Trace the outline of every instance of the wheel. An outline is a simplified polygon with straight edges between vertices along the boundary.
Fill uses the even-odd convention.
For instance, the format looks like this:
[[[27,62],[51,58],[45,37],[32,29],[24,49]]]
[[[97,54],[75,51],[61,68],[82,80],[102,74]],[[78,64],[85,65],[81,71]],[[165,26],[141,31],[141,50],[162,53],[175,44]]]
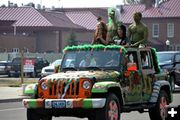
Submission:
[[[116,96],[117,95],[110,93],[112,94],[108,94],[106,102],[105,107],[96,111],[95,119],[94,120],[120,120],[120,105],[121,107],[119,100]],[[93,120],[92,119],[89,118],[89,120]]]
[[[175,89],[175,79],[172,75],[170,78],[170,83],[172,91],[176,90]]]
[[[165,107],[170,104],[169,103],[169,102],[167,93],[163,90],[162,91],[161,89],[160,94],[157,101],[156,106],[153,108],[149,109],[149,115],[151,120],[165,120],[165,119],[168,115],[168,109]]]
[[[27,109],[27,120],[52,120],[52,116],[47,114],[41,114],[44,112],[40,110],[42,109]]]
[[[36,76],[36,72],[32,72],[30,75],[31,78],[35,78]]]

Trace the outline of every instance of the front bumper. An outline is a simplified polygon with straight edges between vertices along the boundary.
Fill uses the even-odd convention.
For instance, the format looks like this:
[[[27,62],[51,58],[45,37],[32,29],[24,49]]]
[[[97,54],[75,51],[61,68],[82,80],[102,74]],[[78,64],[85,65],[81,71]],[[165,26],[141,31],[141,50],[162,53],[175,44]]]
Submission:
[[[90,99],[88,98],[84,99],[81,98],[77,99],[23,99],[23,104],[25,108],[43,108],[47,109],[58,108],[87,108],[85,109],[92,108],[103,108],[105,105],[106,99],[104,98],[96,98]]]

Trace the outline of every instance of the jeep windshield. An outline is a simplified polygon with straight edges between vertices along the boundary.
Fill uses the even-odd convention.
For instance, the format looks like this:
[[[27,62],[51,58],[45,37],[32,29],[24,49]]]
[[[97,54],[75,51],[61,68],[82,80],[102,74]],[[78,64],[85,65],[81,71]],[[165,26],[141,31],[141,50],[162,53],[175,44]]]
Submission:
[[[62,65],[61,67],[62,71],[73,70],[101,70],[114,68],[118,68],[120,67],[121,55],[119,51],[120,50],[105,50],[107,51],[101,50],[94,51],[96,50],[92,51],[69,51],[65,53],[63,58]]]

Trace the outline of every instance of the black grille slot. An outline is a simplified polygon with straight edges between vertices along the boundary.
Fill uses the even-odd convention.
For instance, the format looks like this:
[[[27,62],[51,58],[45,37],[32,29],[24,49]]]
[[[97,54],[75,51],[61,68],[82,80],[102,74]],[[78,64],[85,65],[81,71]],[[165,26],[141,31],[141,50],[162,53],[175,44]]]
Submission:
[[[57,91],[56,93],[57,89],[57,84],[54,84],[54,95],[56,95]]]
[[[52,84],[49,89],[49,95],[52,95]]]
[[[56,95],[57,93],[56,94],[57,90],[57,85],[55,82],[50,84],[51,85],[49,89],[49,95]]]
[[[76,85],[76,95],[79,95],[79,81]]]

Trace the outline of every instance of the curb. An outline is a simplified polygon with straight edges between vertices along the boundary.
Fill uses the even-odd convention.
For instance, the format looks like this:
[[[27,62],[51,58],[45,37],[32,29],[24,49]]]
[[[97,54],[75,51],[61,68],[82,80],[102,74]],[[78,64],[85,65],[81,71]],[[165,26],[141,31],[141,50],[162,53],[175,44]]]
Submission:
[[[20,102],[24,99],[26,99],[30,97],[26,96],[21,98],[16,98],[4,99],[0,99],[0,103],[4,103],[15,102]]]

